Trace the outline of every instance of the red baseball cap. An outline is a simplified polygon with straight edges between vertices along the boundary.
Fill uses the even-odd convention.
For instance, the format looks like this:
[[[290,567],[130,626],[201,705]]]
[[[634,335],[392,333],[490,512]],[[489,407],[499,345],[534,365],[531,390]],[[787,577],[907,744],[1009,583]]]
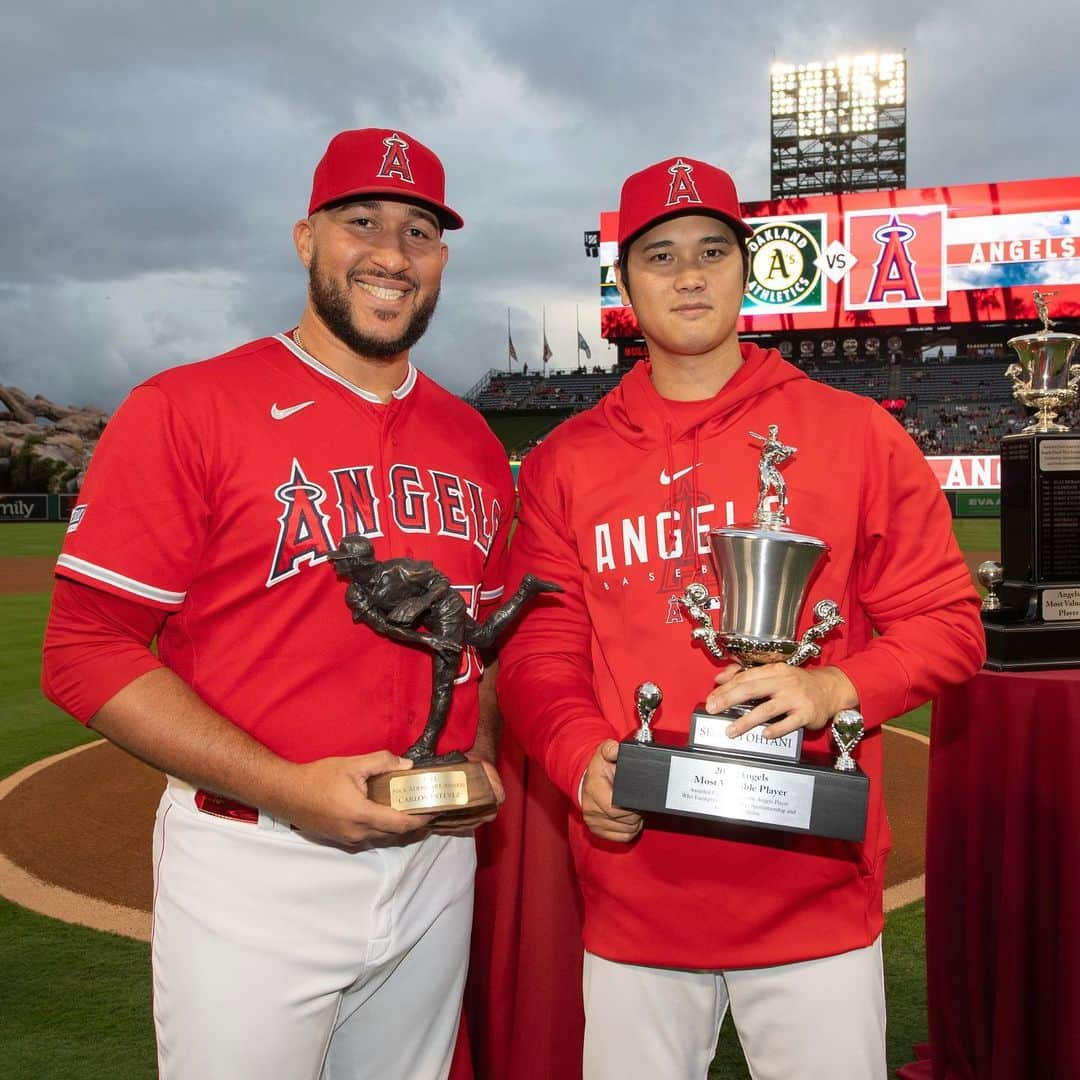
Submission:
[[[623,185],[620,198],[618,244],[620,250],[642,231],[662,220],[680,214],[697,213],[719,217],[728,223],[742,239],[750,239],[754,230],[742,220],[738,196],[733,180],[728,173],[705,162],[686,157],[674,157],[652,165],[630,176]]]
[[[355,196],[391,195],[424,205],[433,211],[446,229],[462,228],[463,218],[445,204],[445,173],[439,158],[426,146],[406,133],[392,129],[366,128],[341,132],[331,140],[314,173],[309,215],[333,203]]]

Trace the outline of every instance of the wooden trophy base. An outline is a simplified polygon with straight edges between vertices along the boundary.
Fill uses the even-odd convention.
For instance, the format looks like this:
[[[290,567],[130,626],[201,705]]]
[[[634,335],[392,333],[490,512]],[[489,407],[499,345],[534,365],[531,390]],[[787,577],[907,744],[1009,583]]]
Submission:
[[[482,762],[466,761],[459,763],[415,767],[411,769],[391,772],[371,778],[368,782],[368,799],[404,813],[450,815],[470,813],[497,803]]]

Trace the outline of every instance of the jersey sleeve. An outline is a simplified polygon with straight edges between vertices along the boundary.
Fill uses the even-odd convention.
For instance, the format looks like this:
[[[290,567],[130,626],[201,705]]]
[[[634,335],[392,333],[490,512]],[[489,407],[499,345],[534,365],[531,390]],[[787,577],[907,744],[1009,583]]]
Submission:
[[[848,675],[859,694],[860,708],[870,726],[896,717],[937,695],[946,686],[968,680],[985,661],[985,637],[979,611],[979,599],[952,530],[951,512],[930,469],[914,442],[888,414],[875,407],[872,411],[863,452],[866,472],[861,511],[862,528],[857,555],[857,589],[860,602],[878,635],[863,649],[833,663]]]
[[[84,724],[88,723],[103,705],[125,686],[140,676],[163,665],[148,647],[166,617],[164,612],[131,599],[92,588],[62,578],[56,582],[44,638],[42,670],[42,690],[51,701]]]
[[[178,610],[185,602],[187,586],[202,549],[209,516],[203,444],[166,394],[153,384],[136,388],[110,421],[96,448],[56,568],[56,575],[166,611]]]
[[[579,806],[581,779],[599,743],[618,736],[601,713],[593,687],[591,628],[584,595],[581,566],[573,544],[552,461],[539,450],[530,454],[523,464],[519,481],[520,513],[511,548],[509,570],[511,582],[529,572],[562,586],[563,593],[538,596],[500,650],[499,699],[506,719],[527,752],[544,766],[546,772],[573,802]]]

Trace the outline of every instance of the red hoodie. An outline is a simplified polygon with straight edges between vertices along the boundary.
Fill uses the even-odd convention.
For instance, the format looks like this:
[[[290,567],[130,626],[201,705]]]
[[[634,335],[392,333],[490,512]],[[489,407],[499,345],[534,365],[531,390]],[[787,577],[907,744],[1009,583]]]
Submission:
[[[784,467],[792,530],[825,538],[830,548],[808,590],[798,633],[813,623],[812,608],[822,597],[836,600],[847,622],[823,640],[820,663],[841,667],[856,686],[868,731],[854,754],[871,781],[866,840],[856,843],[651,815],[640,837],[628,846],[601,841],[573,814],[569,833],[586,907],[584,939],[588,951],[619,962],[700,969],[765,966],[831,955],[870,944],[883,929],[882,892],[890,835],[882,798],[881,724],[976,673],[985,658],[977,595],[952,533],[949,508],[919,450],[895,420],[867,399],[813,382],[770,350],[743,343],[741,368],[687,428],[654,390],[647,365],[639,363],[599,405],[563,424],[526,458],[520,477],[521,512],[511,551],[510,581],[529,571],[562,585],[566,593],[539,599],[501,650],[499,690],[503,712],[524,746],[577,806],[579,782],[599,743],[636,730],[633,689],[646,679],[659,683],[665,696],[654,725],[659,741],[685,745],[691,713],[710,690],[718,664],[691,640],[691,628],[676,599],[694,578],[718,591],[707,549],[708,528],[749,522],[756,506],[760,444],[748,435],[779,424],[780,438],[798,451]],[[831,752],[828,729],[805,734],[806,749]]]

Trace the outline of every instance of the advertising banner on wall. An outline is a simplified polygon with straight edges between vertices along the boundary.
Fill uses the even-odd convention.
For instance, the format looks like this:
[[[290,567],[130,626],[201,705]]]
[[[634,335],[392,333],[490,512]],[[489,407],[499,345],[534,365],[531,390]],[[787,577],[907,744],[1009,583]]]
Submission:
[[[743,215],[756,231],[748,246],[750,271],[740,330],[762,332],[918,326],[1036,318],[1032,289],[1054,289],[1053,315],[1080,318],[1080,177],[1070,177],[827,196],[742,205]],[[600,222],[601,330],[609,340],[640,336],[632,309],[623,305],[614,283],[618,213],[602,212]]]

